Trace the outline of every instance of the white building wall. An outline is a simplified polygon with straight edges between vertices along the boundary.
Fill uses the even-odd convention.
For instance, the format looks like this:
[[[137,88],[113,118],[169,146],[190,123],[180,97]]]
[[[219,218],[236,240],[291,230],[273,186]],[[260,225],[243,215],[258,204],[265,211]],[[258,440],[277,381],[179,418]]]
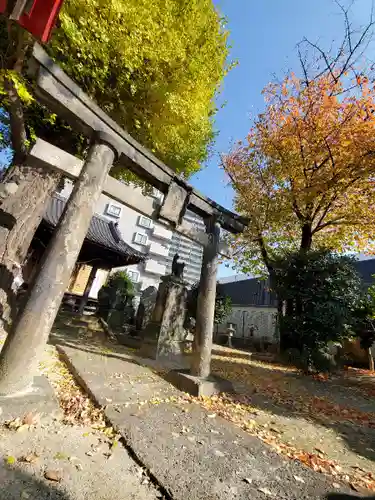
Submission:
[[[89,297],[92,298],[97,298],[99,290],[105,283],[107,279],[109,272],[106,270],[98,269],[93,284],[89,293]]]
[[[96,207],[95,212],[118,224],[118,228],[124,241],[134,248],[146,254],[149,254],[149,258],[143,263],[136,265],[124,267],[136,284],[137,282],[141,291],[152,285],[157,288],[160,282],[160,277],[167,274],[167,268],[169,264],[170,244],[172,240],[172,231],[146,217],[144,217],[134,210],[121,204],[102,194]],[[95,281],[89,296],[96,297],[99,289],[104,283],[107,278],[98,273],[99,277]],[[71,181],[66,181],[64,188],[59,194],[67,199],[72,191],[73,185]],[[139,192],[139,196],[144,196],[140,188],[133,188]],[[123,269],[118,267],[116,270]]]

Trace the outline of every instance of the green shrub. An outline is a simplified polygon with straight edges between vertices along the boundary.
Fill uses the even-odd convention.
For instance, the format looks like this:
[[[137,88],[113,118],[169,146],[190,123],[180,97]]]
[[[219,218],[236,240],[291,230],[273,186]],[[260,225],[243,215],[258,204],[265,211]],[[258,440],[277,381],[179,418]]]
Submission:
[[[232,308],[232,303],[231,298],[222,294],[218,285],[216,289],[215,309],[214,324],[220,324],[224,323],[225,319],[231,314]],[[196,283],[191,289],[188,294],[187,307],[187,315],[196,319],[198,297],[199,293],[199,283]]]
[[[276,285],[278,298],[285,303],[284,313],[280,318],[280,335],[283,340],[283,346],[285,350],[295,349],[300,353],[300,362],[307,370],[316,369],[325,371],[335,366],[335,361],[327,348],[330,342],[335,342],[339,343],[352,335],[352,326],[356,310],[362,294],[361,287],[361,280],[354,266],[354,259],[326,251],[311,251],[311,252],[291,254],[288,258],[278,262],[276,273]]]
[[[134,286],[126,272],[127,271],[118,271],[110,275],[105,285],[99,290],[98,294],[99,310],[98,309],[99,315],[105,319],[107,319],[108,315],[111,310],[116,310],[120,311],[124,309],[130,299],[134,297]]]

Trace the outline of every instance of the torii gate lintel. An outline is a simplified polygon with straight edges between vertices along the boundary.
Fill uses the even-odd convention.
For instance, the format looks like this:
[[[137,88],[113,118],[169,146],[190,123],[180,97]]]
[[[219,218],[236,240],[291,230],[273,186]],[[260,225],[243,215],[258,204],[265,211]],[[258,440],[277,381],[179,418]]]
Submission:
[[[42,351],[46,343],[65,291],[100,195],[110,178],[108,174],[115,159],[123,166],[128,166],[142,179],[161,190],[166,196],[159,213],[160,219],[176,227],[180,226],[184,211],[187,207],[205,219],[207,240],[204,250],[197,318],[198,348],[192,368],[193,374],[199,377],[206,377],[210,371],[210,366],[216,287],[216,275],[219,249],[220,227],[234,233],[242,232],[246,224],[246,220],[203,196],[135,140],[104,113],[47,55],[38,44],[34,48],[31,67],[40,101],[53,111],[67,118],[71,124],[92,138],[88,156],[79,172],[71,195],[48,247],[44,261],[31,287],[26,304],[14,323],[1,352],[0,359],[0,394],[10,394],[24,389],[31,383]]]

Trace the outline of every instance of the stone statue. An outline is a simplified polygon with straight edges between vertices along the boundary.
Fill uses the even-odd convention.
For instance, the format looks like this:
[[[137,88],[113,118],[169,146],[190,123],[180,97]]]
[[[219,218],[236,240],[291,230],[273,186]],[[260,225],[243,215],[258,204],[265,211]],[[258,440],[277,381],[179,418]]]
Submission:
[[[183,277],[183,273],[185,265],[185,263],[181,262],[179,262],[179,255],[176,253],[173,259],[172,263],[172,267],[171,269],[172,275],[178,278],[182,279]]]

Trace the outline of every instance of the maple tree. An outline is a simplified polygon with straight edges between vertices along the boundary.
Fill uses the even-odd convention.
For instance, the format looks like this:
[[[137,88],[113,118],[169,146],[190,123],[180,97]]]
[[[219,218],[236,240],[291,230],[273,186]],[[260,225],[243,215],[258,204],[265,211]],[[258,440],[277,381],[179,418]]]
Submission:
[[[375,151],[373,144],[375,118],[373,114],[375,93],[373,86],[364,77],[356,89],[357,95],[340,96],[343,86],[341,81],[334,82],[330,75],[325,75],[305,86],[297,76],[291,74],[280,84],[271,84],[265,91],[268,103],[266,111],[260,116],[250,131],[245,145],[240,145],[224,158],[225,168],[233,181],[236,192],[236,208],[250,218],[249,227],[243,236],[250,251],[255,243],[257,253],[261,252],[266,266],[274,253],[285,249],[284,241],[289,247],[309,250],[313,244],[339,250],[374,250],[375,246],[371,239],[375,226],[375,219],[373,215],[375,187],[373,176]]]
[[[300,49],[301,75],[290,73],[280,81],[270,83],[263,91],[266,103],[265,110],[255,120],[245,141],[236,145],[229,154],[223,156],[223,167],[229,176],[235,191],[235,208],[250,218],[248,229],[233,242],[237,262],[245,272],[257,272],[265,268],[272,273],[273,260],[292,250],[308,251],[312,247],[333,249],[339,251],[375,251],[373,233],[375,228],[374,205],[374,167],[375,149],[373,144],[375,117],[375,91],[370,68],[361,67],[359,60],[372,23],[372,19],[355,42],[347,12],[343,10],[347,27],[343,43],[336,54],[326,54],[316,45],[304,41],[320,54],[319,62],[309,64]]]

